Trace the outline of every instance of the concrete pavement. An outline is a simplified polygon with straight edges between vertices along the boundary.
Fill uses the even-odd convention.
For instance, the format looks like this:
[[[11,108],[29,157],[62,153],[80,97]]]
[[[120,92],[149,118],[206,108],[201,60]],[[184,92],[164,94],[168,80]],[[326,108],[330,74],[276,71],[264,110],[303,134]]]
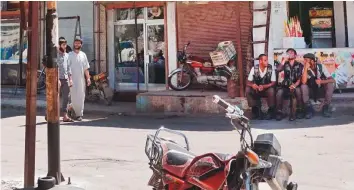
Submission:
[[[231,130],[228,120],[221,116],[188,118],[176,116],[125,116],[101,114],[93,116],[87,116],[84,121],[61,125],[61,157],[62,171],[65,178],[71,177],[72,184],[90,190],[135,190],[152,189],[146,186],[151,173],[148,167],[148,161],[144,152],[145,139],[147,134],[152,133],[161,125],[169,128],[183,131],[189,139],[191,147],[191,151],[200,154],[207,152],[214,152],[235,153],[239,148],[239,136],[236,132]],[[280,122],[272,121],[252,121],[254,138],[257,134],[268,132],[274,132],[282,145],[282,155],[293,165],[294,173],[291,179],[298,182],[301,190],[354,190],[354,179],[352,175],[354,171],[354,114],[350,112],[342,114],[335,114],[333,118],[325,119],[320,116],[315,117],[314,120],[303,120],[291,123],[286,120]],[[1,130],[1,165],[2,189],[8,190],[12,186],[20,187],[23,179],[25,117],[18,110],[2,109]],[[46,124],[43,116],[37,116],[36,163],[36,177],[45,176],[47,171],[47,153]]]

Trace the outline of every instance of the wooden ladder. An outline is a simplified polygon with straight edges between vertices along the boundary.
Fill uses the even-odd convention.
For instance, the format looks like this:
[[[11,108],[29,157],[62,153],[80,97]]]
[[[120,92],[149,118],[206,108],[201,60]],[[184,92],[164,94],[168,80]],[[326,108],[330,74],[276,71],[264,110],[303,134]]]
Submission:
[[[271,1],[268,1],[267,3],[267,7],[265,8],[259,9],[255,9],[251,8],[251,12],[253,13],[253,19],[254,17],[254,12],[260,12],[267,11],[267,15],[266,22],[265,24],[255,25],[253,25],[254,22],[253,21],[249,37],[250,41],[248,52],[248,63],[252,63],[247,65],[251,67],[254,65],[254,61],[258,59],[258,56],[254,57],[254,45],[257,44],[265,44],[265,48],[263,53],[268,56],[269,37],[270,22],[271,6]],[[262,28],[266,27],[265,40],[259,41],[253,41],[253,29],[256,28]]]

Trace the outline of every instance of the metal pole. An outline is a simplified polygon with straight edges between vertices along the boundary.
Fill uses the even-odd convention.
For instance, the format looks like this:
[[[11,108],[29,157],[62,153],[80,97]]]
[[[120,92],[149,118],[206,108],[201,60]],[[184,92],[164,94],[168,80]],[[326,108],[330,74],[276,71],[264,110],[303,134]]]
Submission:
[[[20,1],[20,36],[19,43],[20,41],[19,54],[19,73],[20,71],[19,76],[20,74],[19,85],[22,86],[23,84],[23,46],[24,28],[26,28],[26,14],[25,3],[24,1]]]
[[[240,92],[240,97],[244,97],[244,89],[245,83],[244,85],[244,80],[243,71],[244,73],[242,59],[241,41],[241,25],[240,27],[241,20],[241,16],[240,11],[237,11],[237,18],[238,22],[236,24],[237,31],[239,31],[236,36],[237,38],[237,58],[237,68],[239,72],[239,76]],[[238,3],[238,10],[240,10],[240,3]]]
[[[39,60],[37,52],[39,51],[38,44],[39,38],[38,33],[39,3],[38,1],[29,2],[29,26],[30,30],[28,30],[28,52],[27,74],[26,79],[27,82],[26,87],[26,120],[25,143],[25,157],[24,180],[24,188],[34,187],[35,173],[35,154],[36,132],[36,117],[37,107],[36,103],[37,97],[37,65]]]
[[[136,54],[136,62],[137,66],[136,64],[137,72],[137,89],[138,93],[140,91],[140,87],[139,84],[140,86],[139,65],[139,60],[138,43],[138,37],[139,33],[137,23],[137,10],[135,2],[134,3],[135,22],[135,44],[136,48],[135,46]]]
[[[57,59],[58,37],[58,19],[56,9],[56,1],[48,1],[47,4],[46,27],[46,44],[47,62],[46,77],[46,81],[47,115],[47,125],[48,147],[48,172],[47,176],[51,176],[56,178],[56,184],[60,184],[62,180],[62,176],[60,168],[60,135],[59,112],[59,97],[58,70]]]

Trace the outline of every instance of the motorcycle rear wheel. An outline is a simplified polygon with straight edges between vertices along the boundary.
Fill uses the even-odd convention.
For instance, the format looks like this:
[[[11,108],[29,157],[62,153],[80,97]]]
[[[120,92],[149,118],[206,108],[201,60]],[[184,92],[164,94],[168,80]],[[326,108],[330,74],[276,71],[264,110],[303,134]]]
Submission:
[[[111,89],[105,88],[102,90],[100,90],[101,99],[103,99],[106,105],[110,106],[111,104],[112,106],[112,101],[113,97],[107,97],[108,92],[107,91]]]
[[[46,77],[45,73],[41,73],[43,72],[39,70],[38,72],[37,70],[37,91],[40,91],[45,89],[46,87]]]
[[[186,71],[179,71],[172,74],[172,75],[168,77],[168,86],[172,89],[176,91],[181,91],[187,89],[192,83],[192,75],[190,74]],[[185,79],[186,76],[187,81],[185,85],[180,87],[179,85],[178,78],[179,75],[182,75],[182,79]],[[175,75],[177,78],[175,79],[177,84],[176,83],[176,87],[173,83],[172,85],[172,79]]]

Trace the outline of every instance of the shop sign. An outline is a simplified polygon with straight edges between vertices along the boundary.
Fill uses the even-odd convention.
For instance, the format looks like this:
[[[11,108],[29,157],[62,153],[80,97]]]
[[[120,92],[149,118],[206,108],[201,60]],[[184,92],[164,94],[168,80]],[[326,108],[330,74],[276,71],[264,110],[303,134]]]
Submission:
[[[315,54],[317,58],[319,63],[324,65],[332,76],[336,81],[336,87],[341,89],[346,88],[354,88],[354,48],[330,48],[326,49],[296,49],[298,55],[296,60],[303,63],[303,56],[307,53],[311,53]],[[274,61],[280,63],[284,56],[286,56],[286,49],[274,49]],[[279,81],[283,81],[283,73],[279,73]]]
[[[310,18],[323,17],[331,17],[333,16],[333,12],[332,9],[313,9],[309,11],[309,14]]]

